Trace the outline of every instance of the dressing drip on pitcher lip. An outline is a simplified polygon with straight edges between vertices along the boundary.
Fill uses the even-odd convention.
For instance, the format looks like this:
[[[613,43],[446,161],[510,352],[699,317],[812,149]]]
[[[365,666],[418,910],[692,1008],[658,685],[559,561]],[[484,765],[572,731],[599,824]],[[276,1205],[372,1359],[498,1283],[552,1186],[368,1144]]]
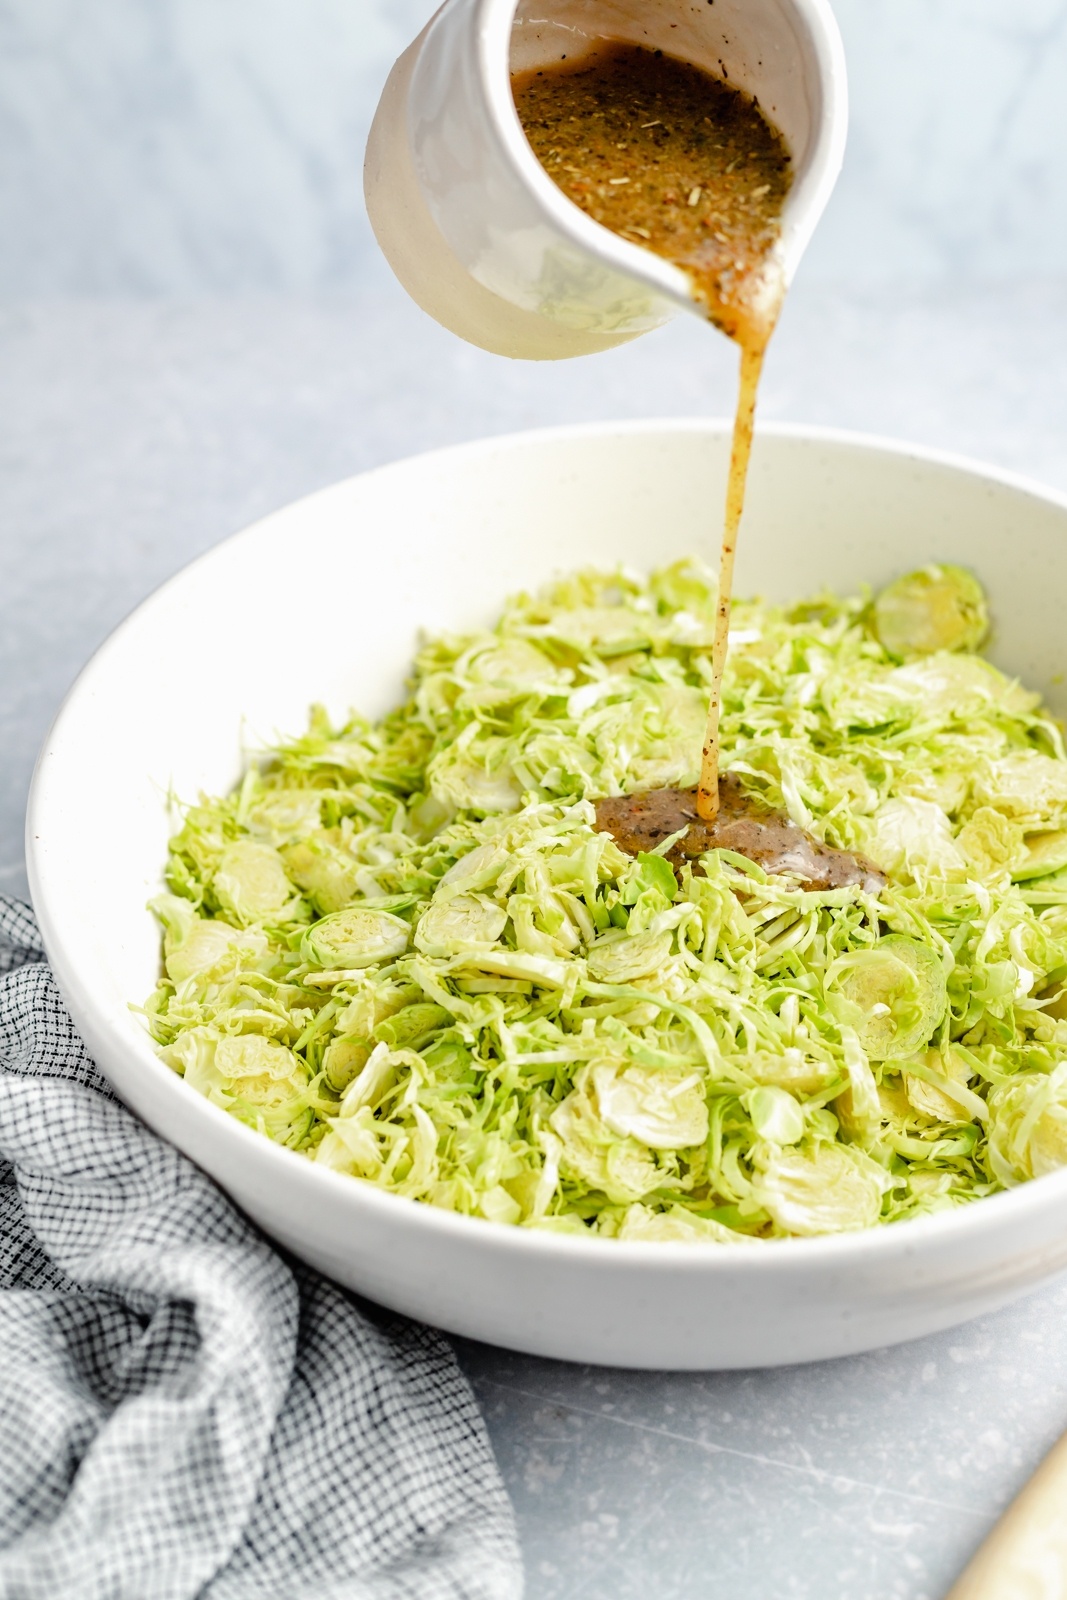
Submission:
[[[719,844],[747,855],[755,849],[812,885],[826,879],[874,884],[870,863],[816,862],[820,846],[782,817],[775,846],[766,806],[748,829],[740,824],[746,798],[735,782],[719,790],[719,725],[737,537],[743,510],[757,395],[764,354],[786,289],[780,249],[782,212],[793,178],[786,141],[749,96],[694,65],[639,46],[604,40],[579,56],[513,76],[515,107],[534,154],[564,193],[598,223],[681,267],[709,321],[740,345],[741,367],[722,537],[709,714],[696,791],[659,791],[658,808],[675,813],[675,822],[711,848],[721,800],[729,800],[731,845]],[[600,803],[597,821],[620,841],[641,836],[651,797],[635,796]]]

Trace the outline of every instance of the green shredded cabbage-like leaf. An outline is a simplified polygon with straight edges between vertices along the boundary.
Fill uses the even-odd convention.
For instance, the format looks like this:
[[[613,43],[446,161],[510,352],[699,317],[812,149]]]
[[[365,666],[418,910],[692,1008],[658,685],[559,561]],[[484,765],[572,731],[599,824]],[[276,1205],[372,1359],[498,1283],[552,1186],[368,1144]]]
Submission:
[[[306,733],[253,762],[236,792],[187,807],[154,906],[163,928],[163,974],[144,1010],[164,1061],[215,1104],[308,1159],[407,1197],[501,1223],[619,1239],[713,1244],[859,1229],[960,1205],[1067,1164],[1067,765],[1059,730],[1035,697],[973,653],[986,631],[986,600],[971,575],[939,566],[900,579],[875,599],[821,595],[786,606],[736,602],[722,708],[723,761],[752,792],[831,845],[868,854],[890,877],[877,899],[854,887],[817,893],[719,850],[676,874],[660,852],[631,858],[595,826],[594,799],[645,787],[693,783],[699,767],[716,600],[714,580],[696,561],[651,574],[578,572],[508,603],[495,630],[425,644],[405,703],[375,726],[354,715],[339,727],[315,707]]]

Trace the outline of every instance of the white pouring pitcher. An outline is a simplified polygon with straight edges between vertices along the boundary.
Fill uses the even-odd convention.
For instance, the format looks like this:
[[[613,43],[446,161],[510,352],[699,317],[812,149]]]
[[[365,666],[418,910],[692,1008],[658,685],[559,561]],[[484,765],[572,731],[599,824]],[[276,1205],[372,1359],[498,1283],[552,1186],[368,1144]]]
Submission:
[[[788,284],[827,201],[842,163],[847,119],[846,73],[841,39],[827,0],[447,0],[394,67],[383,92],[368,142],[364,179],[367,207],[377,239],[399,280],[426,312],[468,341],[502,355],[532,359],[573,357],[611,347],[660,325],[682,308],[703,316],[684,271],[595,222],[565,196],[541,166],[525,137],[513,101],[509,74],[582,55],[594,41],[605,38],[649,46],[702,67],[754,96],[787,141],[795,176],[782,218],[781,260]]]

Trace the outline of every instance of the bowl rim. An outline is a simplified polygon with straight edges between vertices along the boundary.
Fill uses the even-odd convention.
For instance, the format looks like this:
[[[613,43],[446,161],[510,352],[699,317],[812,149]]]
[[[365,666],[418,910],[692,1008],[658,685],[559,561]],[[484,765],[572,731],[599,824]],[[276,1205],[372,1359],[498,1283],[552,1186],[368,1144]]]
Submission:
[[[62,883],[54,879],[47,845],[41,839],[39,819],[46,806],[55,747],[62,742],[66,725],[78,717],[83,699],[92,699],[95,668],[122,647],[127,629],[173,588],[231,544],[252,539],[276,519],[293,515],[368,478],[399,473],[446,459],[462,463],[495,451],[531,448],[605,436],[694,434],[717,439],[730,434],[733,422],[726,418],[674,417],[556,425],[489,436],[399,457],[299,497],[220,540],[173,573],[132,608],[91,655],[62,700],[40,750],[32,777],[26,815],[26,856],[31,898],[52,971],[77,1020],[84,1017],[90,1050],[110,1046],[148,1072],[161,1108],[169,1103],[214,1128],[217,1141],[234,1149],[234,1167],[299,1188],[372,1221],[377,1217],[469,1245],[545,1259],[688,1273],[727,1271],[762,1277],[766,1272],[801,1271],[821,1265],[847,1268],[965,1240],[996,1227],[1016,1225],[1023,1236],[1028,1216],[1062,1206],[1067,1217],[1067,1167],[959,1207],[895,1223],[831,1234],[763,1240],[741,1239],[724,1250],[694,1248],[695,1241],[584,1238],[550,1229],[501,1224],[382,1190],[371,1182],[322,1167],[246,1126],[184,1084],[156,1055],[146,1029],[137,1026],[133,999],[122,1014],[100,1001],[68,954],[56,903],[62,904]],[[857,449],[955,472],[1036,499],[1067,514],[1067,495],[1029,476],[958,453],[871,433],[804,423],[768,422],[757,427],[757,450],[760,437]]]

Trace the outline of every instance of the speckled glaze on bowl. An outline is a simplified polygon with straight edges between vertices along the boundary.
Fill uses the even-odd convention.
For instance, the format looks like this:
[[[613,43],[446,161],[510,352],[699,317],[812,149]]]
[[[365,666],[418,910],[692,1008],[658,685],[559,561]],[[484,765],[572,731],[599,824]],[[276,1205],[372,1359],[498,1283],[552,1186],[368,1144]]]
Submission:
[[[724,424],[671,422],[561,429],[481,442],[400,462],[342,483],[278,512],[224,543],[163,586],[121,626],[86,667],[61,709],[37,763],[28,819],[29,878],[49,957],[86,1044],[126,1104],[211,1174],[267,1232],[299,1256],[375,1300],[444,1328],[516,1349],[578,1361],[657,1368],[753,1367],[837,1356],[918,1336],[993,1309],[1067,1267],[1067,1171],[957,1211],[866,1233],[721,1247],[579,1239],[509,1228],[401,1199],[324,1169],[258,1136],[201,1098],[159,1062],[131,1005],[151,991],[158,968],[158,933],[144,902],[158,889],[170,824],[165,795],[225,791],[239,775],[243,743],[301,729],[311,700],[378,715],[399,699],[418,630],[488,623],[507,593],[583,563],[650,565],[715,547],[729,443]],[[827,584],[845,591],[938,558],[970,564],[990,589],[996,624],[995,660],[1040,691],[1062,715],[1063,598],[1067,593],[1067,502],[1033,485],[956,460],[877,440],[778,427],[759,436],[740,556],[739,590],[785,599]]]

